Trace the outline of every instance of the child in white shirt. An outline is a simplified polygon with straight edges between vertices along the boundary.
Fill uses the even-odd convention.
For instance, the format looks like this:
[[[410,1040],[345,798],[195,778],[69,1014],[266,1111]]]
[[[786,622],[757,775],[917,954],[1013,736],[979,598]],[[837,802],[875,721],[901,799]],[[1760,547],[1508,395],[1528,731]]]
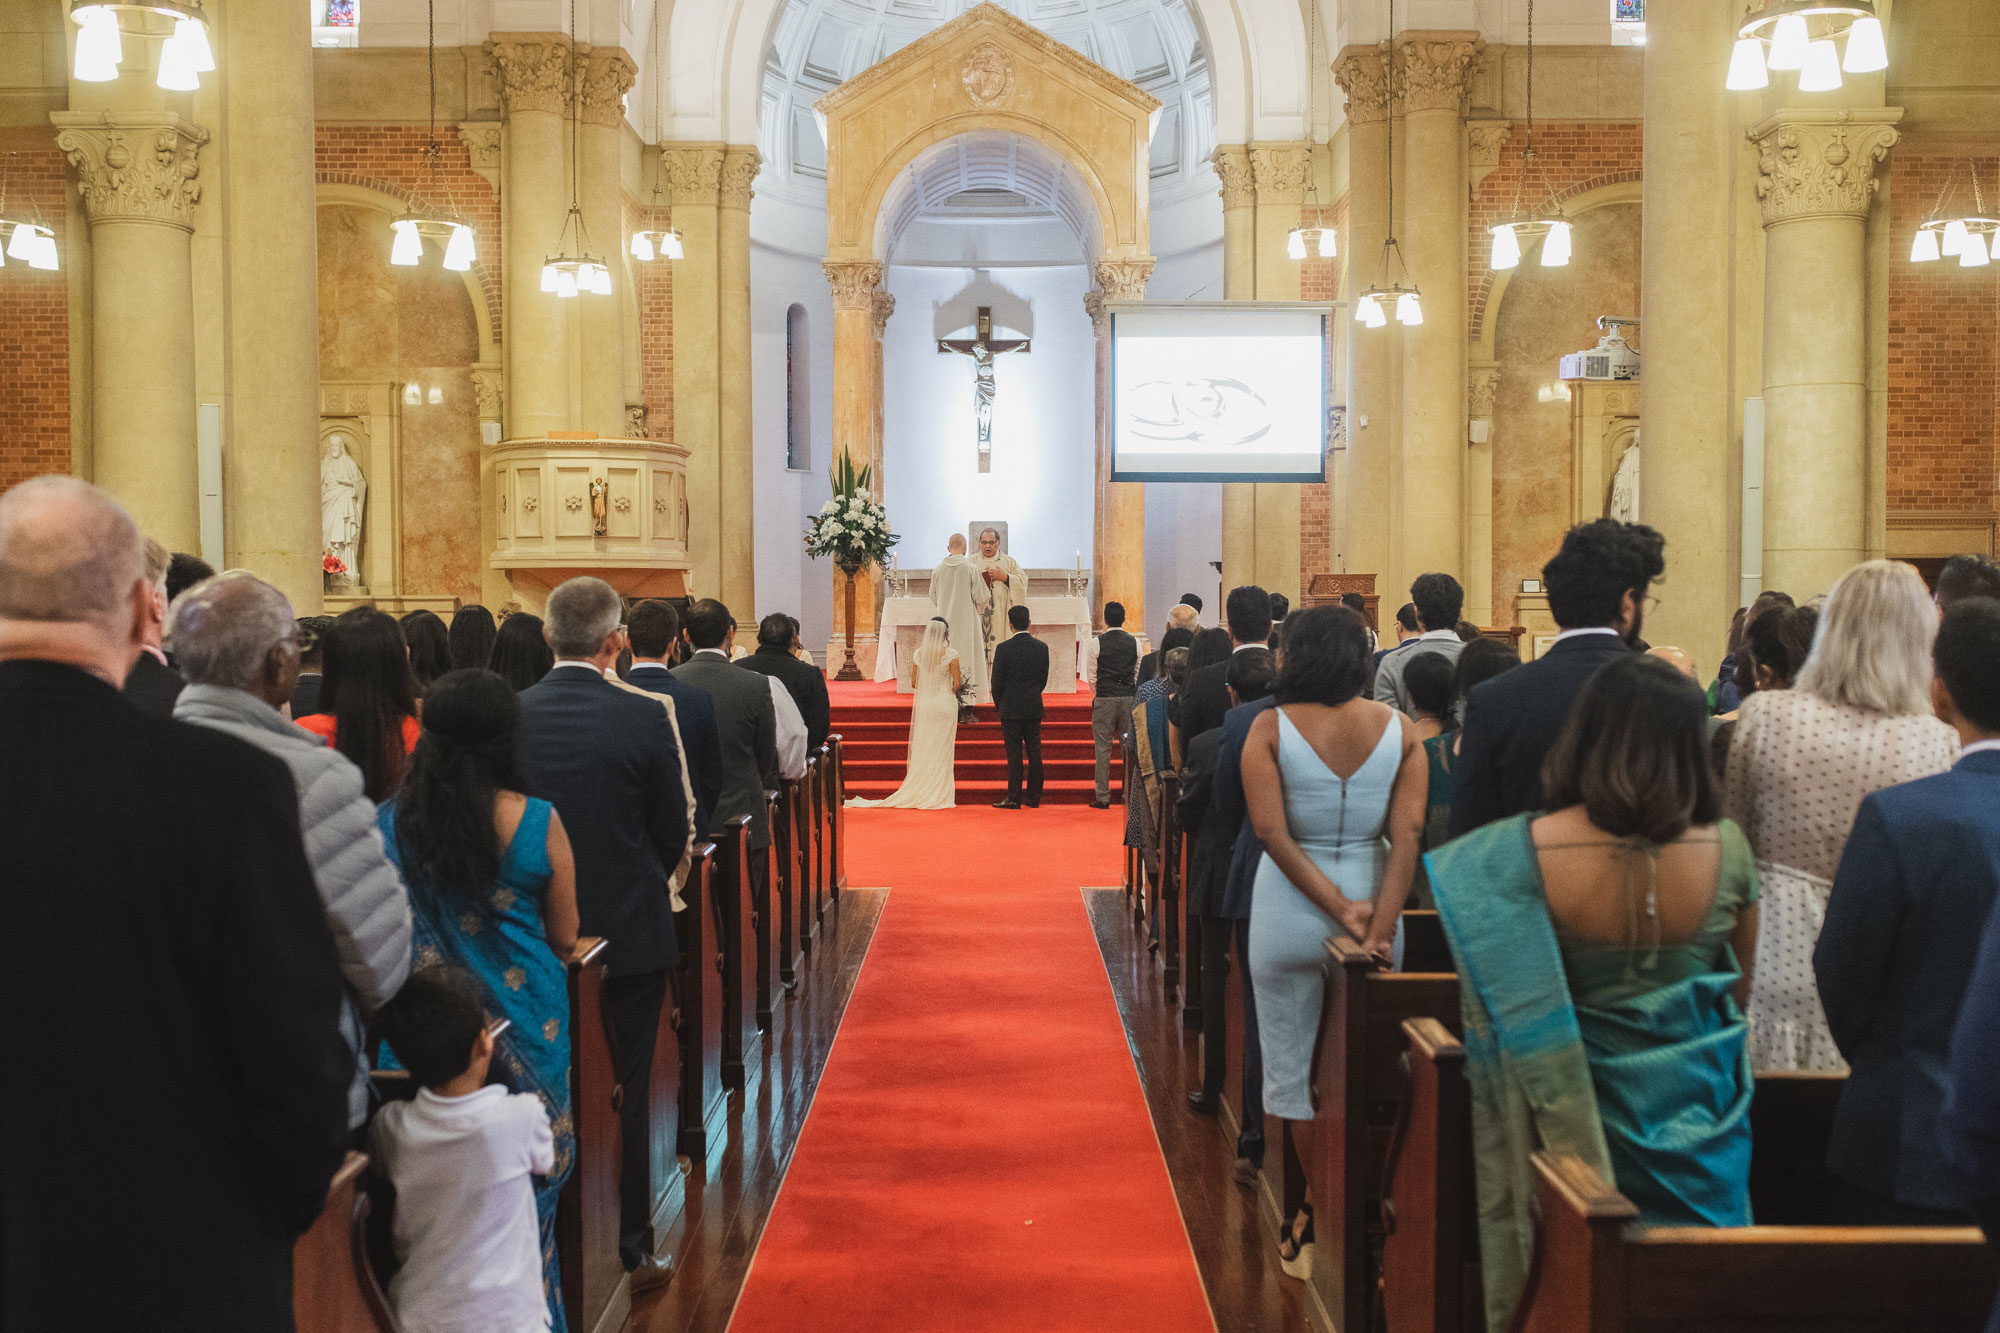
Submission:
[[[553,1170],[555,1141],[540,1098],[484,1084],[494,1050],[477,984],[461,969],[433,965],[414,973],[380,1016],[385,1038],[421,1089],[413,1101],[392,1103],[378,1113],[370,1130],[376,1156],[397,1191],[392,1240],[402,1267],[390,1284],[391,1301],[403,1333],[541,1333],[550,1323],[532,1175]]]

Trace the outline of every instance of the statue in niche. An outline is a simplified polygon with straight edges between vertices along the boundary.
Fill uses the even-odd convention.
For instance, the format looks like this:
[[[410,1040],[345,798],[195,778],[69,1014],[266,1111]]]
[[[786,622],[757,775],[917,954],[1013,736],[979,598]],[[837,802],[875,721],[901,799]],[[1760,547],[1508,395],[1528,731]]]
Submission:
[[[590,484],[589,493],[594,535],[602,536],[607,534],[608,526],[608,482],[602,478],[593,478]]]
[[[1639,446],[1636,440],[1625,448],[1617,463],[1610,486],[1606,516],[1622,522],[1635,523],[1639,521],[1639,471],[1640,459]]]
[[[365,477],[349,450],[349,436],[336,431],[327,438],[321,462],[322,523],[325,552],[339,560],[348,572],[338,580],[350,584],[358,582],[358,559],[364,522],[367,485]]]

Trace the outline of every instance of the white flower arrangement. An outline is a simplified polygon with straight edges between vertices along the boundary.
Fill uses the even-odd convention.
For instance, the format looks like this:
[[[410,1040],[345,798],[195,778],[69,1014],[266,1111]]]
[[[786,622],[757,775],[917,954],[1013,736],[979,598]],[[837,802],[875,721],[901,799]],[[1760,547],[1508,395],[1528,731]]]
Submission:
[[[832,480],[834,494],[807,523],[804,539],[808,554],[815,558],[830,556],[843,565],[873,566],[883,563],[890,549],[901,539],[889,529],[885,508],[869,494],[870,468],[856,469],[850,459],[844,456],[837,461]]]

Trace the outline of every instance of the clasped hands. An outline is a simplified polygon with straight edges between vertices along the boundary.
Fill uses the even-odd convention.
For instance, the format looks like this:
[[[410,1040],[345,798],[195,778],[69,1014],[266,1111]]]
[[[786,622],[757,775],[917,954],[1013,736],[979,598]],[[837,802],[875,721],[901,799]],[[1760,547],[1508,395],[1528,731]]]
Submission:
[[[1371,938],[1370,932],[1375,910],[1373,901],[1356,902],[1347,899],[1342,895],[1335,913],[1337,921],[1382,965],[1389,966],[1393,958],[1393,941],[1387,938]]]

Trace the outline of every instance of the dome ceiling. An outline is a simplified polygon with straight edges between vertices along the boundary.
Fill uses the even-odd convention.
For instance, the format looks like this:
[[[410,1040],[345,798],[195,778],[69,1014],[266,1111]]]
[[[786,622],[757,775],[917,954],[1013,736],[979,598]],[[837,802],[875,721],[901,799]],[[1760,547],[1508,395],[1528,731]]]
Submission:
[[[766,162],[757,186],[803,199],[824,197],[826,154],[811,108],[820,96],[972,7],[976,0],[789,0],[776,27],[763,72],[760,147]],[[1172,198],[1214,185],[1207,164],[1214,136],[1209,76],[1196,21],[1185,0],[997,0],[1000,6],[1158,98],[1164,104],[1151,149],[1150,169],[1155,199]],[[995,180],[990,183],[1034,197],[1041,192]]]

